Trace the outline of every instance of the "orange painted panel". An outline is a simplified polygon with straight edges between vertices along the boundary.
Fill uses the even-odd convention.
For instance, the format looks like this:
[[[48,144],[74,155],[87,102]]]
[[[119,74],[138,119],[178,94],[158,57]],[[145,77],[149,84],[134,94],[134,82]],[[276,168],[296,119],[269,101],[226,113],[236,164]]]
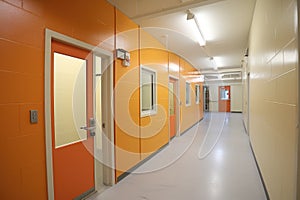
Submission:
[[[116,38],[116,48],[123,48],[131,52],[130,67],[124,67],[121,60],[117,59],[115,61],[115,75],[114,73],[115,80],[114,84],[115,100],[115,152],[116,174],[116,179],[118,177],[140,162],[140,134],[139,130],[140,118],[140,106],[139,101],[140,97],[139,88],[139,50],[137,50],[139,41],[138,36],[138,25],[133,22],[126,16],[116,9],[116,32],[120,33]]]
[[[166,69],[164,70],[167,70],[168,62],[168,52],[164,50],[158,49],[149,48],[147,49],[141,49],[141,64],[144,65],[150,64],[161,65],[165,67]]]
[[[178,78],[179,78],[180,70],[180,59],[178,55],[177,57],[177,55],[173,53],[169,53],[169,74]]]
[[[0,105],[0,114],[1,112],[0,119],[0,126],[2,130],[5,130],[5,134],[1,134],[1,142],[6,143],[7,139],[12,138],[13,138],[19,135],[20,129],[20,112],[19,105],[17,104],[12,104],[8,105]],[[3,155],[5,151],[6,152],[7,152],[4,147],[3,149],[2,143],[0,143],[0,151],[2,152],[0,155]]]
[[[19,86],[21,89],[22,98],[21,101],[23,102],[38,103],[43,102],[44,94],[43,96],[44,90],[44,85],[42,84],[36,84],[39,83],[43,83],[43,79],[44,80],[42,76],[38,76],[23,74],[19,81]]]
[[[22,6],[22,0],[4,0],[4,1],[16,6],[21,8]]]
[[[0,99],[0,104],[19,103],[23,102],[23,94],[22,87],[21,89],[22,84],[26,84],[26,82],[21,84],[20,85],[20,81],[23,77],[22,74],[11,73],[11,72],[0,71],[0,79],[2,84],[0,84],[0,90],[1,94],[5,94],[6,95],[2,95]]]
[[[176,115],[171,115],[170,118],[170,138],[173,138],[175,136],[176,132]]]
[[[90,0],[88,4],[83,0],[71,2],[73,3],[70,7],[70,2],[57,0],[53,0],[51,1],[47,1],[46,6],[46,11],[47,27],[57,30],[62,33],[91,44],[93,45],[97,45],[113,36],[114,32],[114,9],[112,5],[105,1]],[[85,11],[89,12],[85,12],[84,16],[79,14]],[[101,11],[105,10],[105,12],[98,12]]]
[[[168,143],[169,139],[169,101],[168,97],[169,93],[168,84],[169,83],[168,70],[168,59],[169,53],[165,50],[149,48],[150,49],[141,49],[141,65],[151,68],[157,72],[157,98],[158,110],[157,114],[147,117],[141,118],[141,151],[143,159],[155,152],[164,145]]]
[[[124,67],[121,60],[119,60],[119,59],[115,61],[115,75],[116,83],[114,84],[118,84],[118,82],[123,80],[129,82],[130,82],[133,84],[139,85],[139,62],[138,64],[139,52],[137,51],[133,51],[131,52],[130,53],[131,57],[130,62],[131,63],[129,67]]]
[[[125,14],[118,10],[116,10],[116,32],[117,34],[121,32],[131,31],[133,30],[138,32],[139,30],[138,31],[139,26],[127,17]]]
[[[21,168],[22,174],[22,185],[20,194],[22,194],[22,196],[18,199],[46,199],[47,197],[46,193],[44,188],[46,188],[46,185],[43,181],[44,177],[42,175],[46,173],[45,166],[45,161],[40,161],[38,162],[34,162],[30,164],[25,166]],[[36,184],[36,183],[40,183],[41,184]]]
[[[38,17],[16,7],[8,4],[0,0],[0,21],[1,27],[6,27],[0,29],[0,34],[2,38],[8,39],[15,42],[22,43],[39,48],[44,48],[44,19]]]
[[[15,199],[12,197],[16,197],[16,199],[33,199],[37,198],[42,199],[46,199],[46,184],[44,180],[46,172],[45,163],[45,159],[41,159],[42,156],[44,156],[44,151],[36,151],[44,147],[44,135],[29,135],[27,136],[11,138],[0,143],[1,145],[0,149],[2,153],[4,150],[10,152],[9,154],[1,153],[0,155],[0,159],[5,161],[1,163],[0,170],[1,180],[6,184],[1,184],[1,198],[6,199]],[[27,176],[27,173],[30,173],[31,177]],[[24,190],[29,188],[32,188],[26,191]]]
[[[127,171],[134,166],[140,161],[140,146],[139,135],[135,136],[130,133],[131,134],[126,133],[122,130],[117,127],[116,131],[117,137],[115,142],[116,142],[115,152],[116,158],[115,156],[116,162],[116,177],[118,177],[122,174]]]
[[[44,130],[44,123],[30,124],[28,120],[29,110],[34,109],[32,110],[37,110],[39,111],[38,116],[39,123],[44,121],[44,106],[41,104],[22,104],[21,103],[19,112],[20,124],[20,130],[19,135],[23,135],[22,136],[30,134],[38,134]]]
[[[36,75],[42,75],[43,73],[43,69],[44,68],[40,67],[44,65],[44,55],[43,50],[28,46],[19,44],[14,42],[2,39],[0,39],[0,59],[1,61],[0,66],[0,70],[15,72],[28,73]]]
[[[41,17],[44,17],[46,9],[45,9],[46,7],[44,2],[43,1],[31,0],[22,0],[22,5],[23,9],[32,13]]]
[[[0,166],[0,170],[1,180],[2,182],[0,190],[1,194],[1,199],[22,199],[21,189],[22,181],[20,177],[22,176],[20,167],[8,161],[4,162],[2,162]],[[45,193],[46,195],[45,190],[41,190]],[[45,199],[47,198],[43,198],[41,199]],[[2,159],[1,155],[0,158]],[[32,183],[35,185],[37,184]]]
[[[200,103],[196,105],[195,96],[195,84],[199,84],[201,89],[202,87],[202,83],[191,83],[191,105],[186,107],[185,102],[186,101],[185,92],[186,82],[188,82],[192,81],[192,79],[184,76],[191,74],[189,73],[197,71],[194,67],[185,60],[181,58],[180,59],[180,102],[181,100],[182,104],[180,107],[180,129],[181,127],[180,133],[182,133],[188,129],[193,125],[203,118],[203,107],[201,107],[203,100],[203,93],[200,93]]]
[[[163,146],[168,143],[169,139],[169,130],[168,123],[166,123],[162,128],[160,132],[155,134],[154,133],[152,137],[147,137],[142,139],[141,142],[141,155],[143,159],[147,158],[149,156],[154,153],[158,150]],[[143,138],[143,135],[142,136]]]

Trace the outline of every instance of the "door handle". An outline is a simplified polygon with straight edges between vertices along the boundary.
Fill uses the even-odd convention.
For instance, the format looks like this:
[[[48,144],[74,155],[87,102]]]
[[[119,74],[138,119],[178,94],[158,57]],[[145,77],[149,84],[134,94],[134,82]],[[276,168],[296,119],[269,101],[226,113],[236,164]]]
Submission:
[[[91,131],[96,129],[96,127],[92,126],[94,127],[89,127],[83,126],[79,128],[86,131]]]
[[[95,136],[96,124],[96,122],[94,118],[90,118],[89,122],[90,126],[83,126],[79,128],[86,131],[90,131],[90,136]]]

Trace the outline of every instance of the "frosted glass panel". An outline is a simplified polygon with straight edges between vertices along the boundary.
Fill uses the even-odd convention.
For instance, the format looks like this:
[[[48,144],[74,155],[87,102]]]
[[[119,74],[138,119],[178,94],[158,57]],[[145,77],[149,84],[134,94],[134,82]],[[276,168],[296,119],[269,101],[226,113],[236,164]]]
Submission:
[[[57,53],[54,53],[54,112],[55,146],[56,148],[82,141],[87,139],[87,135],[86,131],[80,129],[81,126],[87,126],[86,117],[86,60],[81,59]]]
[[[191,84],[190,83],[186,83],[186,105],[190,105],[191,103],[191,97],[190,86]]]
[[[96,147],[98,150],[102,150],[102,110],[101,89],[101,81],[102,77],[100,76],[101,72],[101,57],[95,56],[96,60],[95,69],[96,67],[95,73],[99,75],[96,76],[96,81],[95,85],[96,85],[95,89],[96,97],[95,101],[96,121],[96,138],[95,143],[96,141]]]
[[[199,104],[200,100],[200,87],[201,86],[197,85],[196,84],[195,89],[196,103],[197,104]]]

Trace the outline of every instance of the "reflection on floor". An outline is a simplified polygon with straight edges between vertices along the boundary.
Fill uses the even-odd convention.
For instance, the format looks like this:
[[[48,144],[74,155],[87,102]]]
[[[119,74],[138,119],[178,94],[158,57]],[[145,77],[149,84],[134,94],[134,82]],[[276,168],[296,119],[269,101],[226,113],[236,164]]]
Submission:
[[[118,184],[108,189],[104,192],[91,197],[90,200],[184,200],[264,200],[266,199],[262,185],[249,144],[249,139],[244,129],[241,114],[219,113],[206,114],[206,118],[180,137],[173,139],[165,149]]]

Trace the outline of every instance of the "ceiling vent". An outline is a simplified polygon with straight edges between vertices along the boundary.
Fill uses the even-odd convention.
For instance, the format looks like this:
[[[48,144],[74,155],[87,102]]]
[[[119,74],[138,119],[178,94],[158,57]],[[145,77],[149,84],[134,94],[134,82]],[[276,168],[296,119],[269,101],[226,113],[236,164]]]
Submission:
[[[205,81],[241,81],[242,79],[242,73],[240,72],[225,72],[227,73],[213,74],[206,74],[205,77]]]

